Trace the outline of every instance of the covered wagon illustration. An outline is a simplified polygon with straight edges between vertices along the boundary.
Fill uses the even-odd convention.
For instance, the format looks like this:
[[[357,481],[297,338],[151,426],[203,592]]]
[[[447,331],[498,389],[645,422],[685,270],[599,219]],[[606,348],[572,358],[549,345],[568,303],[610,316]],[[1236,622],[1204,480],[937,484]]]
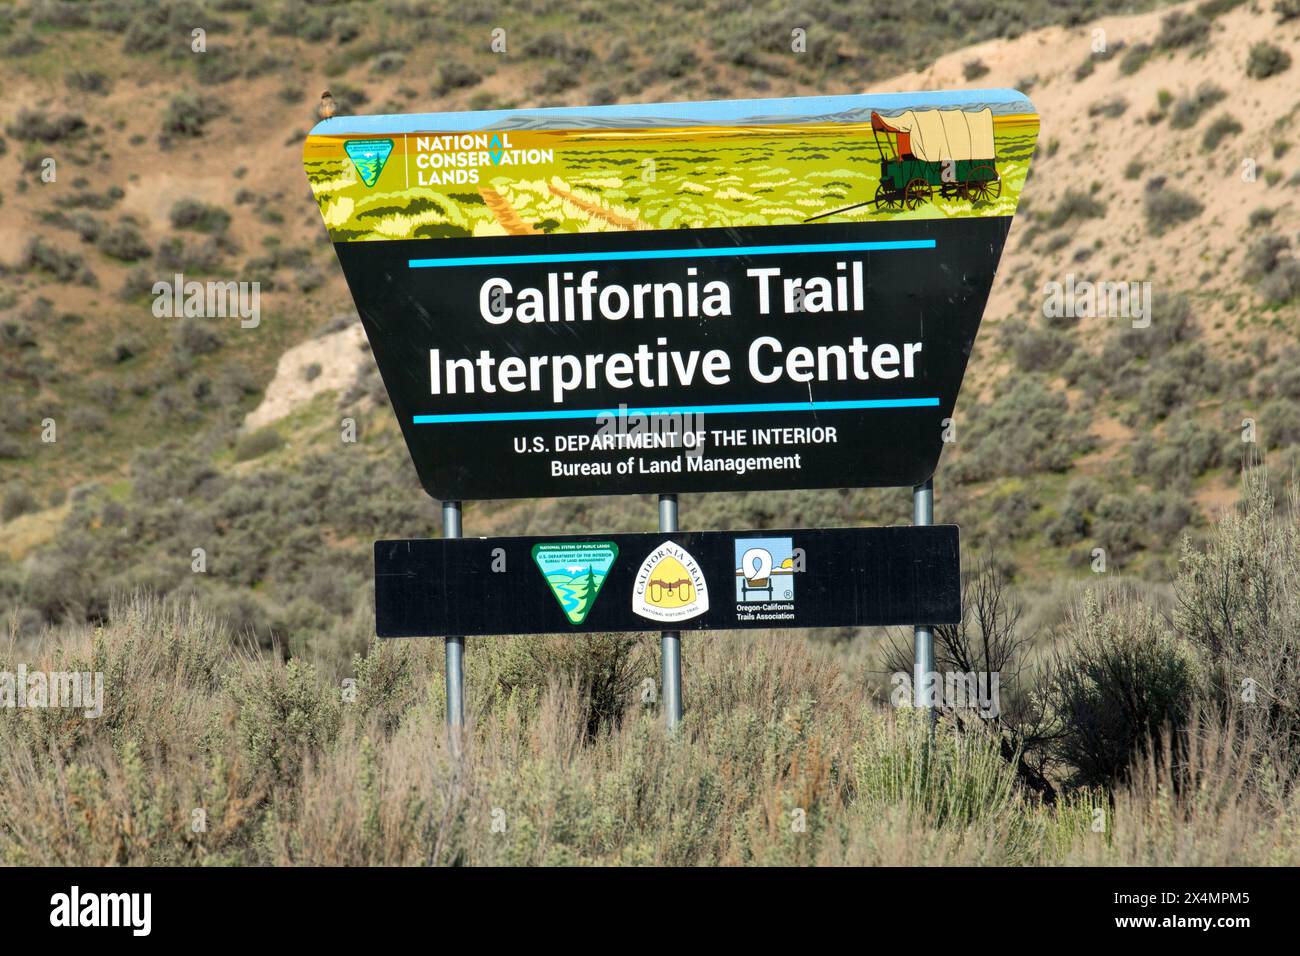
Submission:
[[[880,181],[872,204],[885,209],[915,209],[938,193],[943,198],[957,198],[986,203],[1001,196],[1001,182],[996,168],[992,110],[987,107],[978,111],[948,110],[908,110],[897,116],[883,117],[874,111],[871,116],[872,132],[881,155]]]

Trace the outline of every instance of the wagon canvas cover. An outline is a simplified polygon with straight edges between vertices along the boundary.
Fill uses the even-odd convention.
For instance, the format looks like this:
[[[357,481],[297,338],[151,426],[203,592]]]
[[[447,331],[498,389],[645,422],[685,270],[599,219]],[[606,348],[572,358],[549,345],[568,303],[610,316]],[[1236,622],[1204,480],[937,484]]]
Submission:
[[[908,134],[912,153],[918,159],[928,162],[983,160],[992,160],[995,155],[993,113],[988,107],[979,111],[945,110],[907,111],[895,117],[877,117],[885,129],[895,132]]]

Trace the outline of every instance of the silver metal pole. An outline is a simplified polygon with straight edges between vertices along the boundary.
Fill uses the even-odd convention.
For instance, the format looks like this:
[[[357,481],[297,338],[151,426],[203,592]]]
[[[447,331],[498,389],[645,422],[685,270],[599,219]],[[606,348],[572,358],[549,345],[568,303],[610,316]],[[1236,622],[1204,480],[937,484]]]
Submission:
[[[464,723],[464,683],[463,670],[464,636],[447,636],[445,640],[446,719],[454,750],[457,746],[459,733]],[[460,501],[444,501],[443,506],[443,538],[461,538],[461,526],[462,506]]]
[[[661,632],[661,697],[666,726],[670,731],[676,728],[682,716],[681,661],[680,632]],[[659,495],[659,532],[674,532],[678,530],[678,504],[677,495]]]
[[[927,695],[927,678],[934,670],[933,630],[930,625],[917,624],[914,628],[914,673],[913,677],[914,707],[926,707],[929,719],[933,722],[935,715]],[[933,525],[933,478],[913,489],[913,524],[919,526]]]

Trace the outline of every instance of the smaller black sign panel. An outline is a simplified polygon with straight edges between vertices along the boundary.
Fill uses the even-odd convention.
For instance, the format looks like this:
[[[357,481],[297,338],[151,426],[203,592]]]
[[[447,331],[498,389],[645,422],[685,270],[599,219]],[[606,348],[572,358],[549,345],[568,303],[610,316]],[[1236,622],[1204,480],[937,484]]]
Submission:
[[[403,540],[375,542],[376,630],[380,637],[525,634],[540,633],[867,626],[956,623],[960,616],[960,571],[957,526],[914,527]]]

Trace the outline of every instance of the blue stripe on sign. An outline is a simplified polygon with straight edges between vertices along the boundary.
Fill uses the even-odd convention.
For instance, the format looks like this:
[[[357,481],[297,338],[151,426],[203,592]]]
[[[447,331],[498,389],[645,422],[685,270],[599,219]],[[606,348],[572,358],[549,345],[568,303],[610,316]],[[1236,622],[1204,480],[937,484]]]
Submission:
[[[941,404],[938,397],[832,401],[674,406],[612,409],[570,409],[514,412],[413,415],[413,424],[440,424],[594,418],[639,415],[736,414],[935,407]]]
[[[484,265],[507,265],[537,263],[562,263],[631,260],[655,260],[729,256],[756,256],[782,254],[934,249],[937,243],[934,239],[908,240],[711,247],[545,254],[409,259],[408,265],[410,269]]]

